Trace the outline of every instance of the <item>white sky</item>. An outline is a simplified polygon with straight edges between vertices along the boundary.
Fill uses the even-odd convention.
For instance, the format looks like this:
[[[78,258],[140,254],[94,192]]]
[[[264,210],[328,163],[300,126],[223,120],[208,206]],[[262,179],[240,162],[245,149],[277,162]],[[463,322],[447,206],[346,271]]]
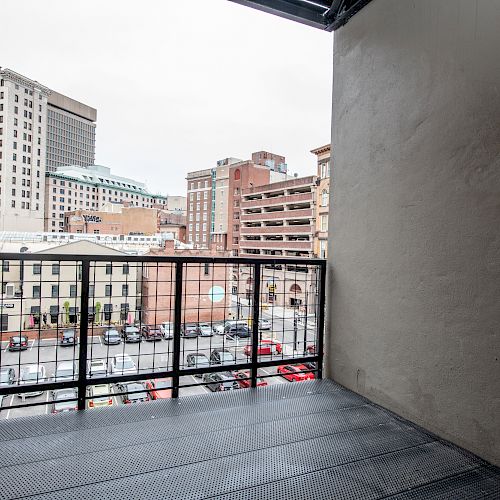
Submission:
[[[309,150],[330,142],[332,34],[289,21],[223,0],[152,0],[145,2],[122,0],[4,0],[1,7],[0,66],[9,68],[97,109],[96,163],[111,167],[113,173],[146,182],[153,192],[185,195],[187,171],[213,167],[218,159],[231,156],[247,160],[253,151],[266,150],[286,156],[290,171],[304,176],[315,172],[315,158]]]

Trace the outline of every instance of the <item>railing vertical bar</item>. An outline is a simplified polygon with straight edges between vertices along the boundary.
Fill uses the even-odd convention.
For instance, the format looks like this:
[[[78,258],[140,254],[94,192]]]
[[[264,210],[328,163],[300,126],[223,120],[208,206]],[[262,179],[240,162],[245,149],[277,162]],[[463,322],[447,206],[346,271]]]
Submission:
[[[261,262],[254,263],[254,278],[253,301],[252,331],[252,343],[251,360],[252,364],[251,373],[251,387],[257,387],[258,354],[259,336],[259,316],[260,304],[261,282]]]
[[[181,317],[182,313],[183,271],[183,263],[178,261],[175,265],[175,289],[174,312],[174,324],[173,347],[173,371],[174,373],[172,383],[172,397],[176,399],[179,395],[179,381],[181,338]]]
[[[319,355],[317,377],[320,380],[323,376],[324,339],[325,319],[326,290],[326,262],[322,262],[318,267],[320,273],[319,286],[319,300],[318,323],[318,338],[317,355]]]
[[[84,410],[86,406],[87,372],[87,367],[88,327],[88,313],[89,291],[90,269],[90,261],[88,258],[82,260],[81,302],[80,329],[80,336],[78,386],[78,410]]]

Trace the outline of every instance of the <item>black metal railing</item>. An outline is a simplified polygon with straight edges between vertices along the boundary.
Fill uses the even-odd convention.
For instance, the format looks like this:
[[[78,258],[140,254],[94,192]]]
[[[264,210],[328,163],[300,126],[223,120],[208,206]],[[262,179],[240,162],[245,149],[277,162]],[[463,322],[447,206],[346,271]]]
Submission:
[[[0,352],[0,397],[4,400],[3,409],[12,410],[51,405],[76,401],[75,408],[84,409],[92,399],[91,388],[105,386],[111,389],[99,395],[109,398],[145,392],[148,399],[155,392],[151,382],[163,380],[168,388],[165,397],[178,397],[181,391],[191,394],[205,387],[223,390],[232,374],[233,387],[255,387],[274,380],[288,381],[301,380],[308,374],[322,378],[322,364],[325,297],[325,261],[317,259],[271,258],[232,258],[152,255],[134,257],[110,250],[110,255],[0,254],[2,293],[0,297],[0,325],[2,345]],[[127,390],[127,383],[140,382],[144,390]],[[56,396],[62,389],[74,389],[73,399],[70,391],[58,400]],[[212,374],[226,374],[222,379]]]

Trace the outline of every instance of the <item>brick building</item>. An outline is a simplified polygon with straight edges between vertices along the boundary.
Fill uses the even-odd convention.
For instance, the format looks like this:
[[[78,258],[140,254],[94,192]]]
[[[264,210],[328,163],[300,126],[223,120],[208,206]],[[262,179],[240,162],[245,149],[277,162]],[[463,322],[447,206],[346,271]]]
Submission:
[[[197,263],[184,265],[182,316],[181,321],[185,323],[220,321],[230,317],[232,281],[232,266],[225,264]],[[142,283],[142,321],[147,324],[157,324],[174,321],[175,265],[171,263],[159,264],[154,263],[144,267]],[[166,248],[151,251],[150,255],[220,257],[228,256],[228,253],[202,249],[188,250],[173,249],[173,242],[167,242]]]
[[[210,226],[212,210],[212,169],[198,170],[187,174],[187,238],[187,242],[192,243],[195,248],[204,249],[208,249],[210,244]]]
[[[317,168],[318,186],[316,192],[316,227],[314,245],[314,252],[317,257],[323,258],[327,258],[328,232],[328,225],[330,205],[329,201],[330,185],[330,169],[331,161],[330,144],[314,149],[310,152],[317,156]]]

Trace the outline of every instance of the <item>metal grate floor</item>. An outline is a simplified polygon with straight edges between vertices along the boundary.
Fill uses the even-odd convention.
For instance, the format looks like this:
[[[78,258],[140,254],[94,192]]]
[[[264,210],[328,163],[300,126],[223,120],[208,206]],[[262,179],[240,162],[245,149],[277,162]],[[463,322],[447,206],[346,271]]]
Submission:
[[[229,500],[358,499],[500,499],[500,470],[378,407],[361,397],[327,380],[205,395],[69,414],[0,421],[0,499],[194,499],[213,498]]]

